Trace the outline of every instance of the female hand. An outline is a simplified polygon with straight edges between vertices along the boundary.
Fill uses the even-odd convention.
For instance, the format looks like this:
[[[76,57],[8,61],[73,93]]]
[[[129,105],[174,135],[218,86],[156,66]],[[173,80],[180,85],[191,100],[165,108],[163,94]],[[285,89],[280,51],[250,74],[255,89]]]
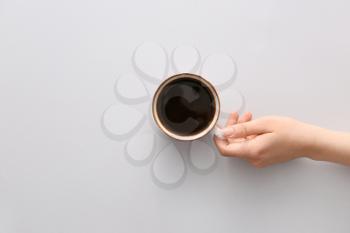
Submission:
[[[271,116],[260,118],[255,120],[251,120],[252,117],[250,113],[246,113],[238,120],[238,113],[232,113],[223,131],[225,139],[214,137],[215,144],[222,155],[232,157],[237,157],[245,159],[253,165],[257,167],[262,167],[273,164],[287,161],[305,155],[317,160],[327,160],[331,161],[331,159],[322,157],[321,149],[325,141],[324,139],[330,140],[331,135],[329,131],[321,128],[303,123],[290,118],[284,117]],[[349,161],[350,155],[345,160]],[[345,161],[335,161],[338,162],[343,162]]]

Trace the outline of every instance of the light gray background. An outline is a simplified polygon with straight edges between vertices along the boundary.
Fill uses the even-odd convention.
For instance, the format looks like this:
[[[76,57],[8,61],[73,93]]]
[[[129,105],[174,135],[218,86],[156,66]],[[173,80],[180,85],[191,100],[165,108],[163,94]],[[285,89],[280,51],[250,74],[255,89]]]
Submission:
[[[0,232],[8,233],[95,232],[103,233],[116,232],[337,232],[350,232],[350,168],[302,159],[260,170],[251,167],[244,162],[234,159],[221,158],[216,170],[208,176],[189,174],[183,185],[172,191],[160,189],[151,182],[148,167],[138,168],[130,166],[122,155],[122,145],[103,136],[99,123],[102,111],[114,101],[113,86],[117,74],[124,72],[130,65],[130,57],[135,46],[145,40],[159,41],[168,48],[184,43],[195,44],[201,52],[226,51],[235,57],[240,71],[236,83],[247,98],[247,108],[257,116],[269,114],[282,114],[338,130],[350,130],[349,86],[350,68],[350,1],[298,0],[291,1],[271,0],[266,1],[256,0],[201,1],[187,0],[170,1],[154,0],[149,1],[67,0],[53,1],[35,0],[0,0]]]

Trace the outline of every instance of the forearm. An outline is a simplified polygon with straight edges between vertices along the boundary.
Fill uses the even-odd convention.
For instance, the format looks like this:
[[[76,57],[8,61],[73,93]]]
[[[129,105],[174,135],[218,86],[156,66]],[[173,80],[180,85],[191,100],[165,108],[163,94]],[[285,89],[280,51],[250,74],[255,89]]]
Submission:
[[[346,165],[350,165],[350,133],[346,133],[333,131],[325,129],[315,127],[311,130],[313,131],[310,146],[308,152],[308,156],[312,159],[317,160],[334,162],[339,163]]]

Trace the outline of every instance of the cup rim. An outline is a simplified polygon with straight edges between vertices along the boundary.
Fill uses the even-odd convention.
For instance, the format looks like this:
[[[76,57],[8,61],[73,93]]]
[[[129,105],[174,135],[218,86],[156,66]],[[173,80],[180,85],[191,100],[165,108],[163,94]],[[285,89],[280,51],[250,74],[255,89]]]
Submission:
[[[189,141],[193,140],[198,139],[209,133],[215,126],[219,118],[220,108],[220,102],[218,93],[215,87],[206,79],[199,75],[190,73],[180,73],[171,76],[164,80],[162,82],[157,88],[153,96],[152,105],[152,115],[153,119],[160,130],[168,136],[175,139],[183,141]],[[182,79],[186,79],[184,78],[188,78],[197,80],[204,84],[209,90],[213,96],[215,101],[215,112],[213,117],[209,125],[203,130],[196,134],[184,136],[185,135],[179,135],[167,129],[161,122],[157,113],[157,104],[158,98],[161,92],[166,85],[171,82],[175,80]]]

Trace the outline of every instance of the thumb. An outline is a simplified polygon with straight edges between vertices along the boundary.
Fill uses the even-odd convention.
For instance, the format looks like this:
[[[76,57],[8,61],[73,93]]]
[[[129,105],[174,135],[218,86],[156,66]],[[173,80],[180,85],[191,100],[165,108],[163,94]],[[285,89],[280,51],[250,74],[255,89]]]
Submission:
[[[247,137],[251,135],[256,135],[273,132],[272,131],[268,126],[267,122],[263,119],[258,119],[250,121],[233,125],[232,125],[223,129],[222,130],[224,137],[243,138]]]

